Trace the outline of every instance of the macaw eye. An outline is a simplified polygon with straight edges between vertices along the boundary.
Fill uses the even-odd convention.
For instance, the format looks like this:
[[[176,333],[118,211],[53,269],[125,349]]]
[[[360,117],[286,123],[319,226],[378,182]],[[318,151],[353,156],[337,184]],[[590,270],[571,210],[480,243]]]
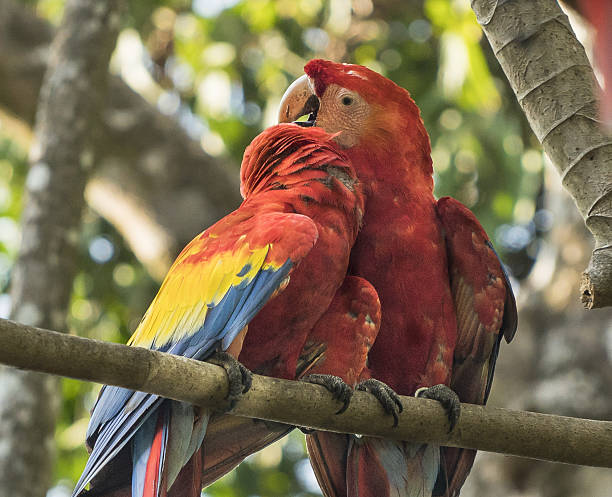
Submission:
[[[342,99],[342,104],[346,106],[348,106],[352,104],[354,100],[353,99],[352,97],[348,96],[344,96]]]

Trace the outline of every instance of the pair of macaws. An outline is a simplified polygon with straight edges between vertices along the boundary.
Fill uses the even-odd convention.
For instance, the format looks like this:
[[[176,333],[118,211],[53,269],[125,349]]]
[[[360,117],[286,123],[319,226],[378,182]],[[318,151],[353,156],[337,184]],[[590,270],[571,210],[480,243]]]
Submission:
[[[440,399],[454,424],[458,414],[458,400],[481,404],[487,401],[501,338],[511,341],[516,328],[516,309],[508,280],[484,230],[468,209],[451,198],[434,199],[429,139],[416,106],[406,91],[377,73],[360,66],[313,59],[282,100],[278,124],[259,135],[246,149],[241,170],[242,206],[191,241],[173,265],[129,343],[220,364],[228,371],[232,401],[249,387],[250,372],[291,379],[304,377],[328,387],[341,400],[348,403],[352,386],[372,392],[395,418],[401,407],[394,392]],[[144,497],[200,495],[200,489],[234,467],[249,454],[285,435],[292,427],[211,414],[206,410],[153,395],[105,386],[94,408],[86,439],[93,450],[73,495],[84,495],[88,482],[93,485],[87,495],[130,496]],[[307,445],[316,476],[326,497],[406,497],[457,496],[473,462],[475,451],[317,432],[307,435]],[[308,115],[299,125],[289,123]]]

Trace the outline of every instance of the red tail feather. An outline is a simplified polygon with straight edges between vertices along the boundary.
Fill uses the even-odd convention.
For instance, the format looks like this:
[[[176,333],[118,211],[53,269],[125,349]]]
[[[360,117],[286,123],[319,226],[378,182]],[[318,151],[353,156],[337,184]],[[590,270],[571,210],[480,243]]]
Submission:
[[[155,436],[152,444],[146,470],[144,488],[142,497],[166,497],[165,473],[163,470],[164,442],[164,420],[165,416],[159,416],[157,423]]]
[[[349,485],[347,497],[385,497],[391,495],[387,473],[379,462],[376,454],[367,443],[363,443],[359,440],[355,439],[351,445],[347,470],[347,481]]]
[[[306,440],[308,451],[313,469],[318,482],[323,492],[326,497],[347,497],[346,457],[350,440],[349,436],[340,434],[321,432],[316,432],[307,436]]]
[[[183,468],[175,481],[172,485],[169,492],[169,497],[200,497],[202,486],[202,446],[194,454],[188,463]]]

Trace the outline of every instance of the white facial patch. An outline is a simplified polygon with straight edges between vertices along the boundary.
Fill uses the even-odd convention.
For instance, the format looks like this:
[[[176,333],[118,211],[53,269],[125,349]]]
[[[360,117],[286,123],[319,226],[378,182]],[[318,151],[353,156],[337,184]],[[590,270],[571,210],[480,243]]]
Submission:
[[[367,76],[359,72],[352,70],[350,70],[346,73],[349,75],[355,76],[360,78],[361,79],[368,81],[369,79]]]

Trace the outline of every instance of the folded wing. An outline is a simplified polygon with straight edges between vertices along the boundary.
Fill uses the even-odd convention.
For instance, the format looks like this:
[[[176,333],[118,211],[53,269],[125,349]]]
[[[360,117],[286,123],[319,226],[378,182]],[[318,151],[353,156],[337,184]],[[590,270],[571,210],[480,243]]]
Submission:
[[[510,343],[517,329],[517,315],[516,304],[508,278],[498,257],[485,231],[470,210],[452,198],[445,197],[438,200],[438,213],[444,229],[449,262],[449,273],[451,281],[451,288],[457,316],[457,339],[450,387],[458,394],[462,402],[485,404],[490,392],[496,362],[502,337]],[[441,474],[435,495],[456,496],[471,468],[476,451],[471,450],[443,448],[442,461],[446,474]]]
[[[181,253],[171,268],[158,293],[129,342],[133,346],[139,346],[201,360],[205,359],[217,350],[227,350],[237,336],[271,297],[285,287],[291,271],[311,249],[316,242],[318,235],[315,224],[306,216],[278,212],[259,215],[239,209],[214,225],[193,240]],[[87,443],[93,450],[73,495],[78,495],[92,478],[116,456],[164,400],[158,396],[111,386],[104,386],[93,410],[87,433]]]

